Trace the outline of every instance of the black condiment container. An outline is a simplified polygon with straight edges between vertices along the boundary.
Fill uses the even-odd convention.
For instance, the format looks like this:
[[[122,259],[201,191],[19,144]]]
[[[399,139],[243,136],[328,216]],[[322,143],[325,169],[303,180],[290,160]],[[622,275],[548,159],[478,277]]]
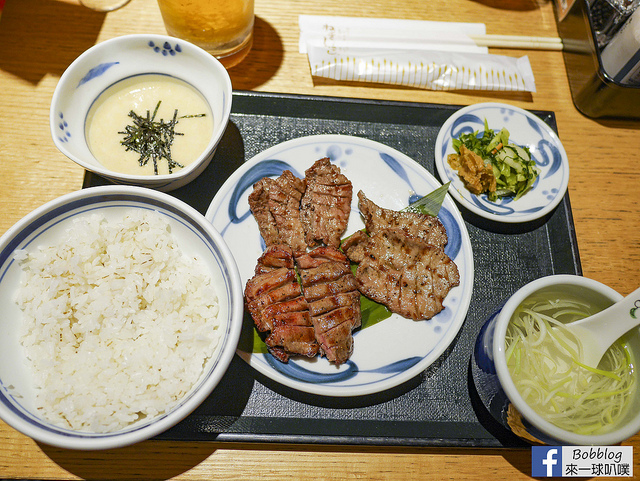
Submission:
[[[558,31],[564,45],[563,55],[573,101],[577,109],[586,116],[593,118],[617,118],[640,119],[640,86],[624,85],[615,81],[604,71],[596,38],[593,19],[589,7],[588,0],[576,0],[563,18],[556,16]]]

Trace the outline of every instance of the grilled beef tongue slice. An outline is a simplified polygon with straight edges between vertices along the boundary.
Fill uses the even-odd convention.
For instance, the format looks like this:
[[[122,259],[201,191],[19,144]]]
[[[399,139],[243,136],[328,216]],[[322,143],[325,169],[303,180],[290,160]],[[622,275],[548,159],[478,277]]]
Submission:
[[[281,244],[278,244],[271,246],[265,250],[258,260],[255,270],[255,274],[272,270],[283,267],[290,269],[294,269],[294,260],[291,248],[289,246]]]
[[[368,245],[369,237],[364,231],[357,231],[342,242],[341,248],[350,261],[356,263],[360,263],[364,259],[366,246]]]
[[[320,352],[330,361],[338,365],[347,361],[353,352],[353,343],[352,330],[360,326],[361,322],[360,303],[360,294],[357,290],[356,280],[351,271],[348,260],[344,254],[334,247],[321,246],[307,253],[297,253],[295,258],[298,268],[305,298],[308,302],[311,319],[315,332],[315,336],[320,348]]]
[[[366,197],[363,191],[359,191],[357,195],[359,200],[358,205],[360,211],[364,219],[365,225],[367,232],[370,236],[381,230],[388,229],[400,229],[408,235],[424,241],[429,244],[439,247],[444,248],[448,241],[445,227],[437,217],[413,212],[400,212],[380,207]]]
[[[274,327],[270,335],[264,340],[269,348],[281,349],[288,355],[296,354],[311,357],[315,357],[318,352],[318,345],[315,336],[314,328],[309,326],[291,325],[284,324]]]
[[[271,353],[282,362],[287,362],[291,355],[317,356],[319,346],[316,339],[307,301],[302,295],[302,291],[295,272],[292,250],[289,246],[277,244],[267,248],[258,261],[254,277],[248,280],[245,289],[245,302],[258,331],[268,333],[265,341]]]
[[[264,312],[268,308],[274,309],[274,305],[283,310],[284,306],[299,305],[288,302],[302,295],[294,270],[285,268],[279,269],[256,275],[247,282],[245,289],[245,298],[247,307],[253,318],[257,328],[262,332],[271,330],[273,327],[273,318],[267,315],[269,311]]]
[[[278,230],[274,219],[269,208],[269,187],[272,183],[272,179],[265,177],[254,184],[252,193],[249,195],[248,202],[253,215],[257,223],[261,235],[264,241],[267,246],[278,244],[280,240]]]
[[[290,171],[286,170],[276,179],[265,177],[254,184],[254,189],[248,199],[249,205],[267,247],[278,244],[287,244],[295,250],[302,250],[306,249],[304,229],[300,219],[300,202],[305,191],[305,180],[295,177]]]
[[[352,184],[346,176],[342,174],[340,168],[334,164],[326,157],[316,161],[305,173],[306,190],[301,200],[300,213],[300,218],[304,227],[306,243],[311,247],[323,243],[329,246],[337,248],[340,246],[340,239],[347,227],[350,213],[353,190]]]
[[[409,235],[401,228],[378,230],[369,238],[353,247],[363,248],[363,256],[356,270],[355,276],[361,293],[377,302],[385,305],[393,312],[414,320],[431,318],[443,309],[443,300],[451,289],[459,284],[459,274],[457,266],[446,254],[443,249],[430,244],[419,238]]]

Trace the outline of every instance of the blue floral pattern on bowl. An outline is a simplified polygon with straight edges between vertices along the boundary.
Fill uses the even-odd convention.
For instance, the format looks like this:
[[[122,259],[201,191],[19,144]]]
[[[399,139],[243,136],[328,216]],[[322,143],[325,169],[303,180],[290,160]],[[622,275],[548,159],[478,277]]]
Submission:
[[[443,182],[451,181],[450,193],[461,205],[482,217],[498,222],[517,223],[528,222],[545,216],[557,206],[566,193],[569,177],[569,167],[566,153],[556,133],[537,116],[525,110],[510,105],[495,103],[481,103],[462,108],[450,117],[443,125],[436,139],[435,152],[436,169]],[[452,146],[452,140],[465,133],[483,132],[485,118],[491,129],[498,131],[504,127],[510,132],[510,141],[519,145],[529,147],[540,173],[535,183],[529,192],[516,201],[509,196],[494,202],[489,200],[486,194],[476,195],[471,193],[465,188],[456,171],[451,168],[447,161],[448,155],[455,152]]]
[[[114,66],[119,64],[119,62],[115,61],[113,62],[101,63],[94,67],[88,70],[86,74],[78,83],[77,87],[79,87],[93,79],[98,77],[102,75],[110,68]]]
[[[160,45],[156,44],[153,40],[150,40],[148,44],[150,48],[152,48],[155,53],[160,53],[164,56],[171,55],[169,56],[174,56],[177,54],[182,52],[182,49],[179,43],[176,43],[173,47],[170,42],[166,41]]]
[[[229,74],[219,61],[202,49],[186,41],[165,35],[147,34],[131,34],[113,38],[97,44],[85,51],[69,65],[61,77],[52,97],[49,120],[52,139],[57,148],[71,160],[85,169],[118,184],[144,186],[163,191],[170,191],[186,185],[203,172],[211,160],[228,124],[232,100],[232,88]],[[99,97],[112,86],[125,79],[148,74],[175,77],[188,83],[201,94],[210,106],[213,120],[213,133],[207,148],[194,162],[179,171],[155,176],[127,174],[111,170],[97,161],[90,151],[86,138],[86,124],[91,108]]]
[[[77,88],[90,81],[104,74],[111,68],[119,64],[119,61],[101,63],[89,69],[84,77],[82,77],[78,83]],[[182,52],[182,48],[178,42],[173,46],[170,42],[166,41],[160,45],[152,40],[149,40],[148,45],[154,52],[162,54],[164,56],[174,56],[177,54]],[[62,132],[62,134],[58,137],[61,142],[67,142],[71,136],[69,131],[67,122],[64,119],[64,112],[59,112],[58,114],[61,120],[59,125]]]
[[[452,290],[445,300],[445,309],[429,321],[412,321],[397,315],[354,334],[355,352],[348,362],[337,368],[324,359],[294,359],[285,365],[271,356],[248,348],[242,341],[237,353],[259,372],[276,381],[304,392],[333,396],[354,396],[383,391],[408,380],[422,372],[446,350],[457,334],[466,316],[473,286],[473,257],[466,227],[453,201],[447,196],[438,216],[447,229],[449,241],[445,251],[457,263],[461,277],[460,285]],[[205,214],[232,249],[244,283],[252,276],[257,260],[265,246],[248,205],[248,197],[255,182],[265,176],[279,176],[285,169],[300,177],[304,177],[304,171],[320,158],[329,157],[352,182],[354,189],[351,214],[346,236],[364,227],[357,206],[357,192],[362,189],[371,200],[384,207],[400,209],[440,186],[437,180],[421,166],[405,155],[384,145],[362,138],[337,135],[320,135],[300,138],[279,144],[255,156],[234,173],[220,189]],[[246,335],[253,335],[252,319],[247,314],[244,321],[250,325]]]
[[[69,126],[67,122],[64,117],[64,115],[61,111],[58,115],[59,119],[58,125],[58,129],[60,130],[58,137],[59,141],[64,143],[69,141],[72,135],[68,128]]]

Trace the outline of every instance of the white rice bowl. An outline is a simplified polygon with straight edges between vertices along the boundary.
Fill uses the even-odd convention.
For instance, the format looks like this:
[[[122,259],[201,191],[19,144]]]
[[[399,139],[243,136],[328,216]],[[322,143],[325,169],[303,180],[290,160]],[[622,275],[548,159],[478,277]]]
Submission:
[[[154,436],[183,419],[209,395],[228,367],[236,347],[242,320],[242,288],[235,263],[219,235],[199,213],[168,195],[136,187],[109,186],[86,189],[51,202],[24,218],[0,239],[0,304],[7,315],[0,324],[0,417],[15,428],[37,440],[64,448],[97,449],[127,445]]]

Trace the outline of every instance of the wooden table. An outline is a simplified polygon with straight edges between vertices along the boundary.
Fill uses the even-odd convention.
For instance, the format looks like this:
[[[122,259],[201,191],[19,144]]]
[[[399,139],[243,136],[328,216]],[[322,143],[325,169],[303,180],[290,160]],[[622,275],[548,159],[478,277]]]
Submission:
[[[536,81],[537,93],[441,92],[377,85],[352,84],[311,78],[307,57],[298,53],[298,14],[399,18],[486,23],[488,33],[558,36],[551,0],[347,0],[256,0],[255,46],[245,61],[229,71],[235,89],[463,105],[484,101],[506,102],[523,108],[555,111],[559,133],[570,160],[571,176],[569,189],[583,272],[626,295],[640,284],[640,177],[637,157],[640,150],[640,122],[616,120],[597,121],[582,116],[573,105],[561,52],[554,51],[490,50],[495,53],[517,56],[529,55]],[[325,447],[152,441],[121,449],[101,452],[75,452],[39,445],[0,421],[0,478],[213,479],[387,479],[526,479],[531,476],[530,449],[473,449]],[[166,33],[155,0],[132,0],[126,7],[108,14],[93,13],[71,0],[8,0],[0,21],[0,162],[3,170],[0,179],[0,233],[44,202],[81,188],[84,171],[55,149],[49,131],[49,103],[57,82],[66,67],[90,45],[119,35],[134,33]],[[636,476],[640,476],[640,435],[624,442],[634,446]]]

